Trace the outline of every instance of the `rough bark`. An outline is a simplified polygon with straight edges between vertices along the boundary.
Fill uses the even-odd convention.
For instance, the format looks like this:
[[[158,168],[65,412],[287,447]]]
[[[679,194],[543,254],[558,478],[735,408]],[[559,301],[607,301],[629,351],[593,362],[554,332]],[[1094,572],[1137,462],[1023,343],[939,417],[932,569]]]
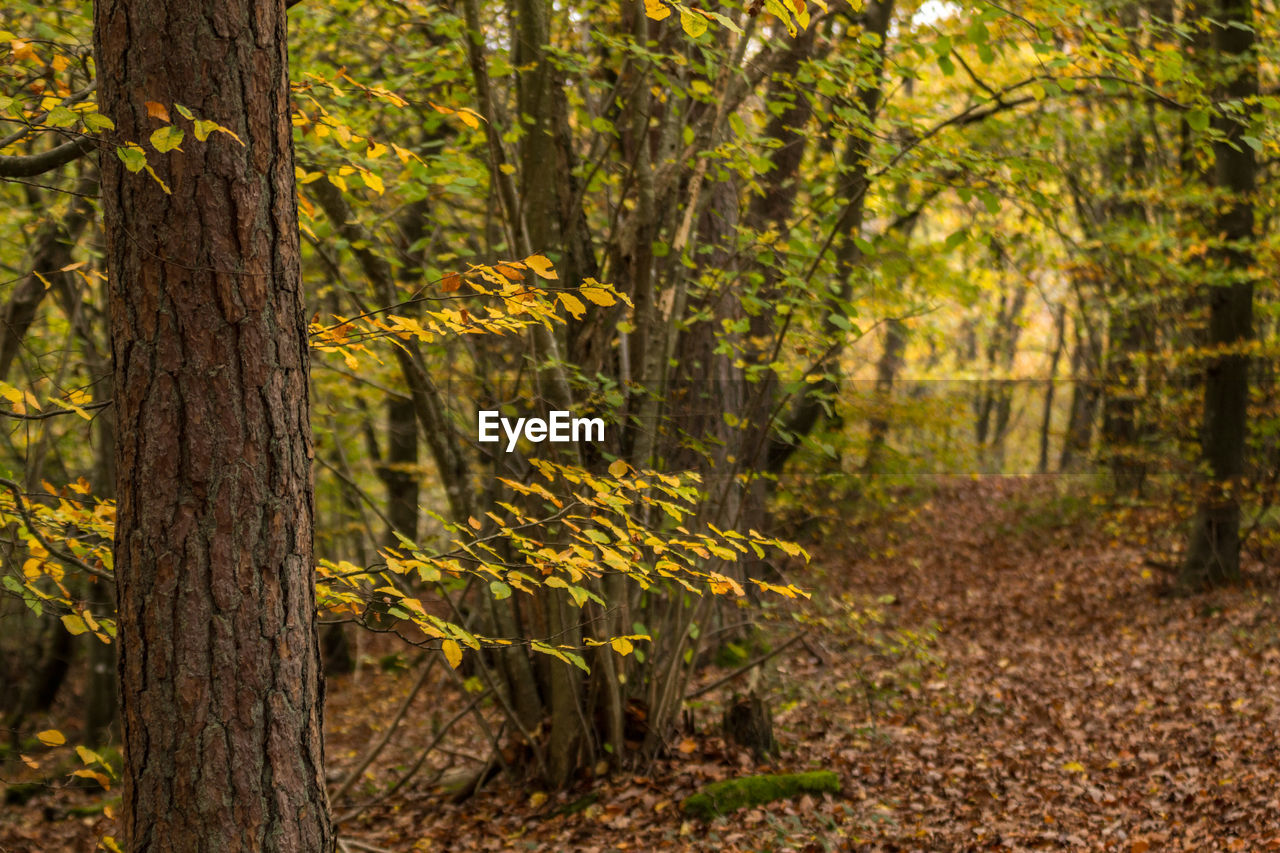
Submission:
[[[125,766],[120,819],[130,851],[330,851],[333,843],[324,784],[321,730],[322,690],[312,570],[313,509],[308,390],[308,345],[301,287],[283,0],[209,0],[202,5],[152,0],[106,0],[95,5],[95,44],[103,113],[113,119],[121,141],[145,141],[158,124],[144,103],[180,104],[233,130],[244,144],[218,132],[202,142],[189,133],[180,150],[149,158],[171,195],[144,172],[132,175],[115,156],[102,157],[102,202],[107,242],[117,436],[117,520],[115,545]]]

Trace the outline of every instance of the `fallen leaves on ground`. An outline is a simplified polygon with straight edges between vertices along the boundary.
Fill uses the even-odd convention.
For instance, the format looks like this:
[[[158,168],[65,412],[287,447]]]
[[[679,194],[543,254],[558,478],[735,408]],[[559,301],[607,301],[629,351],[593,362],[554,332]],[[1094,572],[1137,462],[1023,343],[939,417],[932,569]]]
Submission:
[[[1057,494],[1051,482],[993,478],[940,484],[926,502],[899,518],[864,530],[842,548],[828,542],[811,584],[823,587],[828,600],[879,602],[885,615],[857,632],[816,631],[769,662],[763,686],[773,705],[782,758],[759,765],[717,736],[719,712],[737,685],[729,684],[693,705],[694,728],[673,735],[669,756],[640,775],[605,776],[556,794],[498,780],[458,805],[429,785],[412,785],[340,827],[343,836],[382,850],[507,850],[927,851],[1030,850],[1187,851],[1280,849],[1280,622],[1269,594],[1274,577],[1243,588],[1188,598],[1164,598],[1143,570],[1144,552],[1102,533],[1098,518],[1055,513]],[[843,794],[778,802],[704,824],[681,815],[679,801],[709,782],[745,773],[831,768],[842,776]],[[374,738],[413,680],[411,673],[379,673],[331,686],[328,723],[331,776],[340,779]],[[88,793],[55,791],[20,808],[6,807],[0,826],[0,849],[88,850],[110,822],[100,817],[77,821],[49,804]],[[430,736],[428,721],[466,700],[442,684],[412,711],[424,725],[406,727],[352,796],[357,802],[380,789]],[[463,768],[486,750],[478,730],[463,728],[448,746]],[[915,658],[890,642],[868,646],[866,631],[889,637],[896,631],[928,638]]]

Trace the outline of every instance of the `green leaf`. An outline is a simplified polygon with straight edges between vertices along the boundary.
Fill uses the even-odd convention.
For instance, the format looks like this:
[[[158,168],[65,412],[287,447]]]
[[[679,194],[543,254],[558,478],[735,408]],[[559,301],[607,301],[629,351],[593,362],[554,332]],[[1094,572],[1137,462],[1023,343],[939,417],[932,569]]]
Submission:
[[[62,128],[69,127],[74,124],[79,119],[79,115],[75,112],[63,106],[56,106],[49,113],[45,123],[51,127]]]
[[[1193,130],[1199,132],[1204,132],[1209,128],[1210,122],[1210,116],[1208,111],[1203,109],[1195,109],[1188,113],[1187,118],[1187,124]]]
[[[132,143],[129,143],[125,146],[118,146],[116,152],[119,158],[124,164],[127,170],[134,173],[140,172],[147,165],[146,160],[146,155],[142,148]]]
[[[490,582],[489,587],[491,593],[496,600],[503,600],[511,597],[512,593],[511,587],[504,582],[495,580]]]
[[[90,112],[83,115],[83,122],[88,129],[94,131],[115,130],[114,122],[108,117],[98,112]]]
[[[184,137],[184,131],[173,125],[168,125],[155,130],[150,137],[150,143],[158,152],[165,153],[172,150],[181,150],[179,147]]]
[[[700,15],[694,13],[684,8],[680,8],[680,14],[681,26],[688,35],[695,38],[701,35],[707,31],[708,27],[706,20]]]

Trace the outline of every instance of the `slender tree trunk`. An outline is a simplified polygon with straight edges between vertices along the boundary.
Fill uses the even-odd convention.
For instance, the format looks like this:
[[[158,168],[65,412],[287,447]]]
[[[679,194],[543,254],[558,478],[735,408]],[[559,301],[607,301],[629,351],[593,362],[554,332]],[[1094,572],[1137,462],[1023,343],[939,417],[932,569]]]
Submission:
[[[889,409],[892,404],[893,387],[902,364],[907,341],[907,328],[905,322],[898,318],[891,318],[887,321],[883,352],[877,364],[877,376],[875,384],[874,411],[868,423],[869,433],[868,445],[862,469],[865,473],[874,474],[881,472],[883,465],[883,458],[890,426]]]
[[[1071,357],[1072,394],[1070,403],[1068,422],[1059,460],[1059,471],[1065,473],[1079,473],[1087,462],[1093,438],[1094,423],[1100,397],[1096,380],[1099,345],[1091,329],[1082,329],[1079,320],[1075,324],[1075,341]],[[1082,305],[1082,316],[1087,307]]]
[[[115,553],[125,765],[121,813],[126,850],[151,853],[217,851],[328,852],[333,845],[325,788],[321,731],[322,689],[312,570],[312,449],[308,401],[308,345],[301,289],[284,0],[212,0],[199,4],[151,0],[116,0],[95,4],[95,43],[102,111],[114,121],[119,141],[144,142],[162,122],[150,116],[146,102],[160,103],[178,120],[177,103],[232,130],[199,142],[189,128],[181,149],[148,157],[159,179],[128,172],[111,152],[101,158],[114,366],[118,494]]]
[[[1043,474],[1048,473],[1048,460],[1053,408],[1056,391],[1056,380],[1058,369],[1065,343],[1066,304],[1060,304],[1054,312],[1055,318],[1055,345],[1051,357],[1046,386],[1042,411],[1039,445],[1038,473]]]

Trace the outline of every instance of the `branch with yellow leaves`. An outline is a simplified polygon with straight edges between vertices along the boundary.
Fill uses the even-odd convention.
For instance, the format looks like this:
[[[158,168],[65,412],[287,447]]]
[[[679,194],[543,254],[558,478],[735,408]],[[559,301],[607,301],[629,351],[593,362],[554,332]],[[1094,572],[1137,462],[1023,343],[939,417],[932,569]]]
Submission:
[[[0,485],[9,490],[14,498],[15,506],[31,536],[54,557],[72,567],[77,568],[93,576],[114,583],[113,575],[101,569],[92,566],[75,556],[54,547],[40,532],[27,507],[23,489],[17,482],[4,478],[0,478]]]

